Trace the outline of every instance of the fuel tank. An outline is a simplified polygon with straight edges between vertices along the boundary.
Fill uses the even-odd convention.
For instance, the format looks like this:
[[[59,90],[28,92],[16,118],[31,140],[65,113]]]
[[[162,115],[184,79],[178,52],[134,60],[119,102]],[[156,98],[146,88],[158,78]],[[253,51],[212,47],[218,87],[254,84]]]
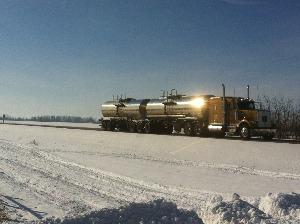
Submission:
[[[108,101],[102,105],[102,112],[104,117],[122,117],[130,119],[144,119],[154,117],[167,117],[171,116],[176,117],[203,117],[205,112],[207,109],[207,100],[211,95],[207,96],[193,96],[187,97],[179,96],[172,96],[156,99],[143,99],[137,100],[132,98],[123,100],[115,101]]]
[[[102,113],[104,117],[117,117],[119,116],[118,113],[116,104],[117,106],[119,103],[119,101],[108,101],[106,102],[102,105]]]
[[[146,117],[146,106],[149,101],[149,99],[136,100],[134,99],[126,103],[124,103],[124,106],[122,106],[118,107],[118,113],[120,117],[126,117],[130,119],[145,119]]]
[[[150,99],[148,103],[147,102],[146,111],[146,115],[147,117],[160,116],[165,115],[165,105],[163,104],[164,100],[165,99]]]
[[[205,110],[207,110],[206,100],[206,96],[192,96],[188,97],[180,97],[179,99],[169,100],[167,101],[169,102],[165,102],[166,106],[166,113],[171,116],[174,115],[181,115],[185,117],[202,117]]]
[[[178,117],[203,117],[204,112],[207,111],[207,106],[206,104],[207,98],[211,97],[211,95],[207,96],[192,96],[188,97],[182,96],[181,97],[171,96],[160,99],[151,99],[148,103],[146,108],[147,116],[148,117],[157,117],[161,116],[162,117],[166,116],[173,117],[171,116]]]

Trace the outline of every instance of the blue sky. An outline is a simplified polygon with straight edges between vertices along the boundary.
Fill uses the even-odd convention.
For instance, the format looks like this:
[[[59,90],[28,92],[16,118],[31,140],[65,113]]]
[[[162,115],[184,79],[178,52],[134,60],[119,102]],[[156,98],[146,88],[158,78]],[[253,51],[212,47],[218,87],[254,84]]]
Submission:
[[[225,84],[227,88],[227,95],[233,95],[234,88],[237,96],[246,97],[246,85],[250,85],[250,96],[256,100],[258,95],[257,86],[260,95],[283,96],[299,100],[300,78],[300,1],[294,0],[168,0],[55,0],[48,1],[37,0],[0,0],[0,112],[14,116],[28,117],[42,115],[65,115],[101,117],[101,104],[111,99],[113,95],[122,94],[136,98],[156,98],[161,94],[161,90],[177,89],[180,93],[189,95],[204,94],[222,95],[221,84]]]

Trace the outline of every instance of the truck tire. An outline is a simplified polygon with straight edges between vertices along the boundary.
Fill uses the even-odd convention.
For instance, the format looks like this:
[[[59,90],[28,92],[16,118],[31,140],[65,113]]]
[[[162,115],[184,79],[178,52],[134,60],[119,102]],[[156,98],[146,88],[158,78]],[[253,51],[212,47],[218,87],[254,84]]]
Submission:
[[[107,131],[111,131],[112,127],[112,125],[110,121],[108,121],[106,125],[107,125],[107,129],[106,127]]]
[[[107,122],[106,121],[102,121],[102,130],[105,130],[106,132],[107,128]]]
[[[112,121],[108,121],[107,124],[107,130],[110,131],[114,131],[115,130],[115,126],[113,122]]]
[[[137,127],[136,123],[132,121],[131,123],[130,121],[129,127],[129,131],[132,132],[137,132]]]
[[[144,131],[144,126],[142,122],[138,122],[137,125],[137,129],[138,133],[143,133]]]
[[[152,128],[150,122],[147,122],[145,125],[144,130],[145,128],[145,133],[150,134],[152,132]]]
[[[246,124],[242,124],[239,129],[239,133],[241,138],[246,140],[251,138],[251,135],[249,126]]]
[[[203,136],[203,130],[202,123],[199,122],[195,124],[194,127],[194,134],[197,136]]]
[[[192,136],[194,133],[194,131],[192,123],[188,122],[187,122],[184,127],[184,133],[189,136]]]

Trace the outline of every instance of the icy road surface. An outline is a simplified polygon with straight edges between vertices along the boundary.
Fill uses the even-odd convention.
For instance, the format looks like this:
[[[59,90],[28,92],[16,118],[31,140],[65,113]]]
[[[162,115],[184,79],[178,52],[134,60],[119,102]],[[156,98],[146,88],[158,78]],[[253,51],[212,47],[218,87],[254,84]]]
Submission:
[[[223,139],[190,137],[171,135],[153,135],[57,128],[25,126],[0,124],[0,200],[8,206],[11,218],[18,221],[37,220],[53,216],[58,217],[63,217],[67,215],[76,215],[107,207],[114,208],[133,202],[146,202],[161,198],[174,202],[179,207],[200,212],[206,208],[206,203],[216,195],[220,195],[224,198],[230,198],[235,193],[241,195],[241,198],[254,203],[269,192],[280,193],[300,192],[300,145],[296,144],[254,141],[243,141],[239,139],[227,138]]]

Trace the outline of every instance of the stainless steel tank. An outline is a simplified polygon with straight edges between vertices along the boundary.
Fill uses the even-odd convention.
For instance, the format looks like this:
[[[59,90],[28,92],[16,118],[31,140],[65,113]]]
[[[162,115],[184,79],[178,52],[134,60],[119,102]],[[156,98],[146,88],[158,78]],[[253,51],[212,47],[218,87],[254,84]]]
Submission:
[[[117,117],[119,116],[117,112],[117,106],[115,105],[119,104],[119,101],[107,101],[109,102],[105,102],[102,106],[102,113],[104,117]]]
[[[148,117],[165,116],[165,105],[163,104],[164,100],[165,99],[150,99],[148,103],[147,102],[146,111],[146,116]]]
[[[206,99],[211,96],[195,96],[189,97],[181,96],[179,97],[173,96],[167,98],[153,99],[146,99],[136,100],[131,98],[123,100],[115,101],[109,101],[102,105],[102,112],[104,117],[122,117],[130,119],[142,119],[154,117],[166,117],[170,116],[179,117],[202,117],[206,109],[207,111]]]
[[[135,100],[135,99],[123,104],[125,105],[118,108],[119,116],[122,117],[126,117],[130,119],[140,119],[145,118],[145,114],[144,109],[145,111],[145,104],[150,100],[145,99],[139,100]]]
[[[203,115],[204,110],[207,108],[206,103],[205,97],[201,96],[192,96],[190,97],[181,97],[168,102],[166,105],[166,111],[168,115],[182,115],[185,117],[202,117]]]

